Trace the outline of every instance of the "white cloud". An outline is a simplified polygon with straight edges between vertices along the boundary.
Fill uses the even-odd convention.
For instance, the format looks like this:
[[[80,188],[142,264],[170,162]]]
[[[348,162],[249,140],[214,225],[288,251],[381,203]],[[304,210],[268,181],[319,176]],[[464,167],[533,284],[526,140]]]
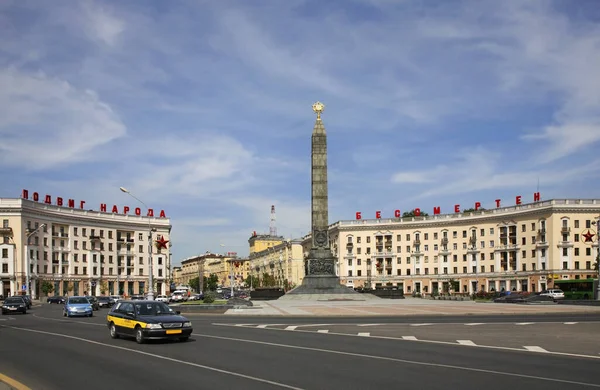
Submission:
[[[0,105],[2,111],[0,115],[0,133],[3,139],[0,148],[3,152],[0,157],[3,164],[23,166],[34,169],[46,169],[57,165],[75,161],[94,160],[92,152],[98,147],[125,135],[127,129],[110,107],[91,91],[80,90],[63,80],[46,76],[42,73],[31,74],[14,69],[0,69]]]
[[[506,164],[502,155],[480,147],[474,150],[460,151],[458,160],[449,164],[439,165],[432,169],[408,172],[399,172],[393,175],[392,181],[399,184],[424,184],[423,188],[415,189],[412,193],[420,192],[413,199],[437,196],[442,197],[450,195],[469,193],[494,189],[524,188],[533,186],[542,177],[545,186],[559,184],[564,185],[575,180],[595,175],[597,170],[600,166],[600,160],[594,161],[584,165],[557,171],[553,169],[544,170],[510,169],[510,164]]]
[[[125,25],[124,21],[118,18],[105,7],[102,3],[103,2],[95,3],[89,1],[82,4],[86,19],[83,27],[90,37],[95,40],[98,40],[110,46],[114,45],[125,29]]]

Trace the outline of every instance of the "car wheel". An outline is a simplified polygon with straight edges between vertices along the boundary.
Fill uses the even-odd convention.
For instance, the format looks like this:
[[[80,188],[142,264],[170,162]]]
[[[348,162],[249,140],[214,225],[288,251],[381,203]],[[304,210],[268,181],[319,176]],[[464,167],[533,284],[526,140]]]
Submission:
[[[111,338],[115,339],[119,338],[119,335],[117,334],[116,327],[113,322],[112,324],[111,322],[110,327],[110,334]]]
[[[94,312],[90,313],[89,317],[93,317],[93,313]]]
[[[139,344],[143,344],[145,340],[144,339],[143,332],[140,326],[136,328],[135,338],[137,343]]]
[[[181,337],[180,336],[179,341],[183,342],[187,342],[189,338],[190,337],[185,336],[187,337]]]

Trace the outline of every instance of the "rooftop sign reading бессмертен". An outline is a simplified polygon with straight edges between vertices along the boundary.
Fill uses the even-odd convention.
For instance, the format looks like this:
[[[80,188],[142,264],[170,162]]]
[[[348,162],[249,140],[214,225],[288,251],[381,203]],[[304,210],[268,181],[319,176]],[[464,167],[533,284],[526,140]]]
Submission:
[[[56,206],[64,207],[75,208],[75,199],[67,199],[66,201],[61,197],[56,197]],[[52,195],[45,195],[44,199],[44,203],[52,205]],[[40,201],[40,197],[37,192],[33,192],[31,200],[36,202]],[[23,188],[22,194],[22,198],[29,200],[29,191]],[[136,207],[133,212],[137,216],[141,216],[142,214],[140,207]],[[122,214],[127,215],[130,211],[130,207],[124,205]],[[150,217],[154,217],[154,210],[151,208],[149,208],[146,216]],[[100,206],[100,212],[107,212],[107,205],[103,203]],[[112,207],[112,213],[119,214],[118,206],[114,205]],[[165,210],[161,210],[159,214],[159,218],[166,218]],[[81,200],[79,203],[79,208],[84,210],[85,201]]]
[[[535,192],[533,195],[534,202],[539,202],[541,199],[540,192]],[[437,215],[441,214],[441,209],[438,205],[433,208],[433,214]],[[515,199],[515,205],[522,205],[522,196],[518,195]],[[481,209],[481,202],[475,202],[474,206],[474,210],[477,211]],[[419,217],[421,214],[421,210],[418,208],[414,208],[414,216]],[[395,218],[401,218],[401,212],[398,208],[394,213]],[[459,203],[454,206],[454,212],[459,213],[461,212]],[[375,211],[375,219],[381,219],[381,211]],[[497,208],[501,207],[501,199],[496,199],[495,202]],[[356,220],[362,219],[361,212],[356,212]]]

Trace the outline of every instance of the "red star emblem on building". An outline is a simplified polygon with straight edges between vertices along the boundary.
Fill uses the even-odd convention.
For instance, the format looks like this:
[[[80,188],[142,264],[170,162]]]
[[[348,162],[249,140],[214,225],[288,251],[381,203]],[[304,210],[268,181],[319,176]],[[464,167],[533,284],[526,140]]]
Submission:
[[[162,248],[167,249],[167,244],[169,241],[170,240],[165,240],[164,236],[161,236],[159,240],[158,238],[155,242],[156,242],[156,245],[159,250]]]
[[[581,235],[585,238],[584,242],[593,242],[594,235],[589,229],[585,234]]]

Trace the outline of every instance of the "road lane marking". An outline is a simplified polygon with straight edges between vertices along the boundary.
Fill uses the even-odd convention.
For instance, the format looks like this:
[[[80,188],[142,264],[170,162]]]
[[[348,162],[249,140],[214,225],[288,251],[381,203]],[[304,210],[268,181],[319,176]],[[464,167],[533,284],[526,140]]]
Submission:
[[[357,334],[359,335],[358,336],[366,337],[370,337],[370,333],[368,332],[361,332]]]
[[[328,330],[319,330],[316,332],[321,333],[327,333],[330,331]]]
[[[469,340],[457,340],[458,343],[462,345],[476,346],[476,345],[473,341]]]
[[[416,324],[410,324],[410,326],[425,326],[434,325],[431,323],[420,323]]]
[[[256,328],[263,329],[269,326],[268,324],[262,324],[255,327],[258,327]]]
[[[526,325],[531,325],[536,323],[530,322],[524,322],[522,323],[515,323],[515,325],[523,326]]]
[[[464,371],[490,374],[551,382],[580,385],[589,387],[600,388],[600,384],[581,382],[555,378],[544,377],[510,372],[459,366],[439,363],[435,363],[402,359],[383,356],[371,355],[334,350],[268,342],[204,334],[191,333],[193,336],[238,342],[244,342],[252,344],[265,345],[275,347],[309,351],[356,357],[364,359],[373,359],[413,365],[459,370]],[[328,333],[334,335],[342,336],[359,337],[351,334]],[[523,352],[523,349],[511,348],[504,348],[500,347],[499,349],[504,349]],[[456,346],[457,343],[441,342],[431,342]],[[398,339],[376,336],[378,338],[398,340]],[[313,333],[315,332],[301,330],[299,332]],[[586,355],[579,355],[582,357],[591,357]],[[424,342],[429,342],[425,340],[418,340]],[[573,357],[578,355],[569,355]],[[282,330],[280,329],[271,329],[274,330]]]
[[[534,352],[548,353],[548,351],[543,348],[542,348],[538,346],[524,346],[525,349],[529,351]]]
[[[168,357],[161,355],[109,344],[69,335],[58,333],[16,327],[4,325],[0,325],[0,327],[7,328],[15,330],[35,333],[65,338],[91,344],[138,354],[176,363],[204,369],[224,374],[251,380],[258,382],[265,383],[289,389],[298,390],[303,390],[303,389],[282,383],[261,378],[230,371],[200,364]]]
[[[485,325],[485,323],[465,323],[464,325],[468,326],[472,326]]]
[[[358,324],[357,326],[361,327],[374,326],[379,326],[382,324]]]
[[[287,330],[296,330],[297,326],[288,326],[284,329]]]
[[[576,322],[566,322],[563,324],[568,325],[574,325],[578,323]]]
[[[417,339],[412,336],[402,336],[402,338],[386,336],[370,336],[371,339],[393,340],[402,341],[417,341],[423,343],[436,344],[452,346],[463,346],[455,342],[434,340],[427,340]],[[573,357],[583,358],[600,359],[600,356],[570,353],[566,352],[547,351],[547,353],[551,355]],[[475,347],[479,348],[500,350],[518,352],[532,352],[521,348],[486,345],[475,345]],[[329,332],[329,335],[340,336],[359,337],[353,334],[333,332]],[[211,325],[219,326],[232,327],[233,325],[225,323],[214,323]],[[285,329],[275,328],[269,328],[268,331],[282,331]],[[314,331],[302,330],[298,330],[295,332],[314,333]],[[196,334],[198,336],[219,338],[219,336],[215,336]]]
[[[32,314],[33,317],[45,320],[49,320],[61,322],[73,323],[77,323],[86,325],[99,326],[105,327],[108,325],[101,323],[96,323],[90,322],[78,321],[70,319],[69,320],[65,319],[56,318],[42,317],[35,314]]]
[[[1,373],[0,374],[0,382],[3,382],[11,387],[11,389],[18,390],[31,390],[31,388],[12,378],[8,376]]]

